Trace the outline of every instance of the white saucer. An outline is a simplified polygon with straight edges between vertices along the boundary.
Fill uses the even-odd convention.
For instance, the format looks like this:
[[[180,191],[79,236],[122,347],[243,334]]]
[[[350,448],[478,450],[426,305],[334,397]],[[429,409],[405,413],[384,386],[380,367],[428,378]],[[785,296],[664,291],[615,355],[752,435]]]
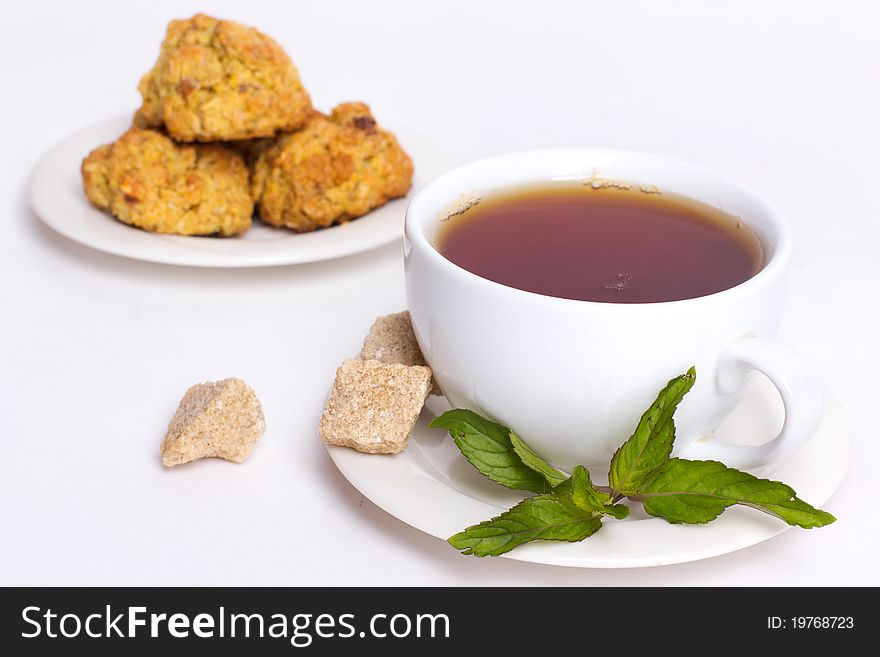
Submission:
[[[449,408],[445,401],[432,398],[417,426],[404,453],[392,456],[366,455],[347,448],[327,447],[332,459],[349,482],[382,509],[418,529],[443,540],[466,527],[499,514],[524,497],[522,493],[506,489],[483,477],[462,457],[446,431],[426,428],[427,423],[437,414]],[[750,509],[733,507],[711,524],[697,526],[673,525],[644,513],[637,504],[631,504],[632,515],[625,521],[606,521],[600,532],[580,543],[537,542],[519,547],[502,556],[515,560],[569,567],[619,568],[657,566],[698,560],[729,553],[761,542],[790,529],[784,522]],[[848,459],[849,441],[845,419],[838,403],[826,392],[825,411],[821,425],[809,443],[786,462],[763,471],[760,476],[783,481],[793,487],[801,498],[817,507],[827,502],[842,480]],[[755,445],[775,436],[782,424],[783,410],[777,391],[764,378],[756,376],[742,402],[715,433],[715,439],[734,441],[738,436],[749,436]],[[592,471],[594,481],[603,485],[607,480],[607,472]],[[801,540],[812,540],[809,531],[792,529],[803,533]]]
[[[345,256],[372,249],[402,237],[404,215],[409,198],[398,199],[352,222],[311,233],[297,234],[285,229],[272,228],[257,221],[245,235],[235,238],[188,237],[150,233],[125,225],[90,205],[82,190],[80,167],[83,158],[97,146],[115,140],[131,125],[131,116],[107,120],[79,131],[56,145],[41,158],[33,171],[30,187],[31,204],[35,212],[47,225],[68,238],[97,250],[138,260],[184,266],[230,268],[287,265],[319,261]],[[391,121],[387,124],[413,159],[415,172],[411,194],[421,186],[444,170],[446,162],[419,133],[407,129],[406,125]]]

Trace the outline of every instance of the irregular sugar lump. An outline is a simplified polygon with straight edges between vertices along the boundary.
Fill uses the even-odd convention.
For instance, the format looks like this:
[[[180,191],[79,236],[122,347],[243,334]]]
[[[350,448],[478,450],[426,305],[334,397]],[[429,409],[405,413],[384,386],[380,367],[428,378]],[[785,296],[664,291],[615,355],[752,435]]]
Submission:
[[[365,339],[360,355],[361,360],[377,360],[383,363],[397,363],[409,366],[427,366],[426,362],[418,344],[412,327],[410,315],[408,311],[401,312],[378,317],[371,326],[368,334]],[[441,394],[435,380],[432,378],[431,394]]]
[[[385,364],[375,360],[346,360],[339,368],[319,425],[319,435],[325,443],[349,447],[365,453],[380,454],[395,454],[405,449],[408,437],[413,430],[430,389],[431,369],[423,366],[408,366],[396,363]]]
[[[254,392],[245,382],[236,377],[219,381],[196,384],[186,391],[169,426],[160,448],[163,465],[170,467],[207,457],[217,457],[240,464],[249,457],[257,441],[264,432],[266,424],[261,405]]]

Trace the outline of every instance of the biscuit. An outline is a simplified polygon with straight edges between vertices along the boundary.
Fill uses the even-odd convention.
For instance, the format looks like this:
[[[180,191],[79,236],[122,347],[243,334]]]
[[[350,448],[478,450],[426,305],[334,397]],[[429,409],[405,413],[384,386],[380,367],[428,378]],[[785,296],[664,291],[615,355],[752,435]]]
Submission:
[[[397,313],[378,317],[371,326],[369,332],[364,341],[360,356],[362,360],[376,360],[386,364],[397,363],[409,366],[428,366],[418,344],[412,326],[409,311],[405,311]],[[435,380],[432,378],[431,394],[441,394]]]
[[[81,169],[85,193],[93,205],[109,212],[122,222],[153,232],[187,235],[209,235],[230,236],[244,233],[251,224],[254,204],[250,195],[248,170],[242,157],[232,149],[218,144],[178,144],[157,131],[131,128],[115,142],[95,149],[84,160]]]
[[[256,442],[265,431],[265,421],[261,405],[254,392],[244,381],[236,378],[229,378],[220,381],[197,384],[188,389],[170,423],[160,448],[163,465],[170,467],[207,457],[217,457],[240,464],[249,457]]]
[[[202,13],[190,18],[169,23],[159,57],[153,69],[142,78],[139,87],[143,102],[135,117],[135,125],[147,128],[163,128],[175,139],[181,141],[222,141],[274,136],[277,131],[298,129],[311,115],[311,101],[290,58],[274,40],[258,31],[235,22],[218,20]]]
[[[413,164],[392,134],[380,128],[373,117],[368,106],[362,103],[345,103],[336,107],[328,117],[315,111],[306,126],[297,132],[281,135],[258,156],[253,172],[252,189],[260,217],[264,222],[302,232],[310,231],[357,218],[395,198],[406,194],[412,184]]]
[[[405,449],[408,437],[414,428],[429,391],[431,372],[427,367],[386,364],[373,360],[346,360],[338,369],[331,393],[323,412],[319,427],[319,435],[325,443],[349,447],[365,453],[378,454],[395,454]]]

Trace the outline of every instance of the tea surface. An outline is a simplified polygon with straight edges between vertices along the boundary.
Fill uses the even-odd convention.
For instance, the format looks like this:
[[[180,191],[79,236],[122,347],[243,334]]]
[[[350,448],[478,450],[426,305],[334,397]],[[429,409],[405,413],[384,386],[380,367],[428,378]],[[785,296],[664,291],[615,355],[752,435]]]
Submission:
[[[619,303],[646,303],[696,298],[733,287],[755,275],[765,264],[761,241],[741,220],[718,209],[683,196],[653,190],[646,192],[637,186],[625,189],[568,183],[552,183],[538,187],[514,189],[486,197],[463,213],[447,218],[439,228],[435,242],[437,250],[452,262],[479,276],[515,288],[545,295],[580,300]]]

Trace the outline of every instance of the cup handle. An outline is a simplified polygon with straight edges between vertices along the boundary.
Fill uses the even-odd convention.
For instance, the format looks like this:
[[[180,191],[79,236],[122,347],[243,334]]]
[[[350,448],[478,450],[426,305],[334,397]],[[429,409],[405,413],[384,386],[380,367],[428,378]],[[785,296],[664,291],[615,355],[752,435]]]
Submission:
[[[786,459],[807,442],[819,426],[824,410],[824,395],[821,383],[803,357],[789,347],[775,340],[762,337],[748,337],[736,341],[727,347],[720,357],[717,373],[716,386],[722,394],[734,393],[743,387],[749,374],[753,371],[761,372],[768,377],[778,390],[783,402],[785,414],[784,424],[778,436],[763,445],[745,446],[720,442],[692,443],[683,450],[683,456],[694,459],[715,459],[735,468],[746,469],[772,465]]]

